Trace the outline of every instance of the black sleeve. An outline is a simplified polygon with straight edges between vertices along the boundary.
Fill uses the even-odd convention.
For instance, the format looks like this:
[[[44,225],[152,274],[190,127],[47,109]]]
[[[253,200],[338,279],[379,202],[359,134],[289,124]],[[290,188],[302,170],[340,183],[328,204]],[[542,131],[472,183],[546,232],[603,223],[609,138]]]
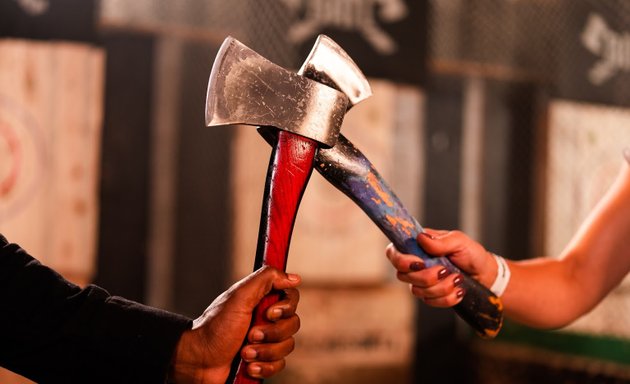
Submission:
[[[54,271],[40,263],[15,244],[10,244],[0,233],[0,365],[39,383],[163,383],[176,344],[183,331],[190,328],[192,323],[188,318],[111,295],[102,288],[92,285],[82,289],[64,279]]]

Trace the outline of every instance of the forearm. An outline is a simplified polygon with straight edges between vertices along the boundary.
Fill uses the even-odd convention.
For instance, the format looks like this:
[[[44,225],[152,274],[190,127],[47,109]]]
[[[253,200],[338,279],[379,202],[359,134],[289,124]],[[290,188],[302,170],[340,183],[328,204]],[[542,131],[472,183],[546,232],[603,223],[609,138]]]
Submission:
[[[537,258],[526,261],[508,262],[512,277],[503,266],[501,259],[497,259],[479,243],[460,231],[449,231],[426,228],[417,238],[419,245],[430,255],[448,257],[454,264],[487,287],[501,292],[506,315],[518,321],[538,328],[556,328],[564,326],[591,310],[613,289],[618,285],[630,270],[630,247],[628,241],[630,234],[630,167],[624,163],[617,180],[594,209],[562,253],[556,258]],[[428,304],[439,307],[448,307],[456,305],[461,301],[461,289],[457,283],[457,276],[449,278],[440,275],[442,266],[423,268],[415,257],[399,253],[392,247],[388,247],[386,254],[396,269],[398,279],[412,285],[412,293],[421,298]]]
[[[14,244],[8,244],[0,235],[0,299],[3,304],[3,311],[0,317],[0,365],[38,381],[45,382],[70,382],[74,381],[95,382],[161,382],[165,374],[176,343],[181,333],[191,325],[189,319],[145,306],[120,298],[110,296],[105,290],[92,285],[82,289],[68,282],[52,270],[42,265]]]
[[[586,300],[576,299],[576,294],[572,276],[565,264],[560,260],[549,258],[539,258],[531,260],[515,262],[507,261],[511,271],[510,281],[502,297],[506,316],[516,321],[532,327],[550,329],[562,327],[570,323],[587,311]]]
[[[617,180],[587,218],[558,259],[543,258],[511,263],[512,277],[503,297],[507,315],[529,325],[547,328],[554,328],[566,325],[591,310],[613,289],[619,284],[630,269],[630,250],[628,246],[628,238],[630,234],[630,170],[624,165]]]

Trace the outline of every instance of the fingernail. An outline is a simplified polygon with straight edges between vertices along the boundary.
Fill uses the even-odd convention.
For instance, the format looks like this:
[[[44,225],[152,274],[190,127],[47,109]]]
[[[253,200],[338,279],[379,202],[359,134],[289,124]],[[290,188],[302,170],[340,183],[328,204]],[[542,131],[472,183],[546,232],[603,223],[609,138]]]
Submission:
[[[442,268],[438,273],[438,279],[441,280],[443,279],[450,274],[446,268]]]
[[[251,349],[247,349],[244,354],[245,354],[245,358],[249,360],[255,359],[257,355],[257,351],[253,349],[249,348]]]
[[[454,286],[460,286],[463,282],[463,277],[460,275],[458,275],[453,281]]]
[[[288,279],[291,281],[297,281],[299,280],[299,276],[295,274],[287,274]]]
[[[278,319],[282,316],[283,312],[284,311],[280,308],[275,308],[271,310],[271,312],[270,317],[273,319]]]
[[[437,238],[432,235],[426,232],[420,232],[420,236],[421,235],[428,238],[432,240],[434,240]]]
[[[419,262],[413,262],[409,265],[409,269],[412,271],[419,271],[423,269],[424,267],[423,263]]]
[[[459,298],[465,297],[464,296],[466,292],[466,290],[464,289],[459,289],[456,293],[456,297]]]
[[[251,336],[252,341],[263,341],[265,337],[265,335],[262,331],[258,330],[253,330]]]
[[[258,365],[250,365],[248,370],[250,374],[259,374],[262,372],[262,368]]]

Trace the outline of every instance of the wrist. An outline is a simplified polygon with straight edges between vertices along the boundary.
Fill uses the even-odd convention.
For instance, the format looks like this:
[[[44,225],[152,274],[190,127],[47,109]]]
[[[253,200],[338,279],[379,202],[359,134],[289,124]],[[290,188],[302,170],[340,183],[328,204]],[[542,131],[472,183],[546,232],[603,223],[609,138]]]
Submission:
[[[166,384],[177,383],[177,384],[200,383],[214,383],[221,384],[225,383],[230,371],[230,360],[221,365],[216,362],[220,359],[214,355],[212,346],[204,341],[207,337],[200,333],[199,329],[190,329],[183,332],[178,342],[173,355],[167,376]]]
[[[511,272],[506,260],[502,257],[495,254],[492,254],[494,260],[496,265],[497,271],[496,276],[492,285],[488,288],[498,297],[502,296],[506,289],[509,282],[511,276]]]
[[[166,383],[169,384],[182,382],[183,377],[194,376],[194,372],[187,372],[191,365],[186,363],[188,359],[187,354],[190,350],[189,336],[191,332],[190,330],[185,330],[182,334],[179,339],[172,357],[167,376]]]
[[[199,377],[203,376],[203,364],[201,364],[195,341],[195,334],[193,330],[185,330],[182,334],[174,352],[167,378],[167,384],[175,383],[179,384],[184,383],[194,383],[199,382]]]
[[[493,253],[486,250],[486,258],[484,261],[483,266],[484,266],[479,275],[479,282],[483,285],[489,289],[493,284],[498,276],[499,270],[499,266],[497,263]]]

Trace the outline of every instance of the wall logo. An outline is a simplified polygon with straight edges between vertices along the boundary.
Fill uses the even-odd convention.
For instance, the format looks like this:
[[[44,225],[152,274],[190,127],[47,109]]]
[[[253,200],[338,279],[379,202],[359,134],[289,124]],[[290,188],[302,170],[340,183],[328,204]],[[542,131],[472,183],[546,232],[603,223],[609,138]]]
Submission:
[[[39,16],[47,12],[50,6],[49,0],[15,0],[25,12],[32,16]]]
[[[382,29],[379,23],[393,23],[405,19],[410,12],[403,0],[282,0],[291,12],[304,14],[303,18],[291,26],[288,32],[288,38],[292,43],[300,44],[313,37],[326,27],[336,28],[341,30],[357,32],[372,46],[375,51],[382,55],[391,55],[397,53],[399,48],[395,40]]]
[[[581,37],[582,44],[592,53],[600,58],[589,72],[588,77],[590,82],[595,85],[601,85],[620,71],[630,71],[630,34],[627,32],[617,32],[611,29],[601,15],[595,13],[591,13],[588,18],[587,22]]]

